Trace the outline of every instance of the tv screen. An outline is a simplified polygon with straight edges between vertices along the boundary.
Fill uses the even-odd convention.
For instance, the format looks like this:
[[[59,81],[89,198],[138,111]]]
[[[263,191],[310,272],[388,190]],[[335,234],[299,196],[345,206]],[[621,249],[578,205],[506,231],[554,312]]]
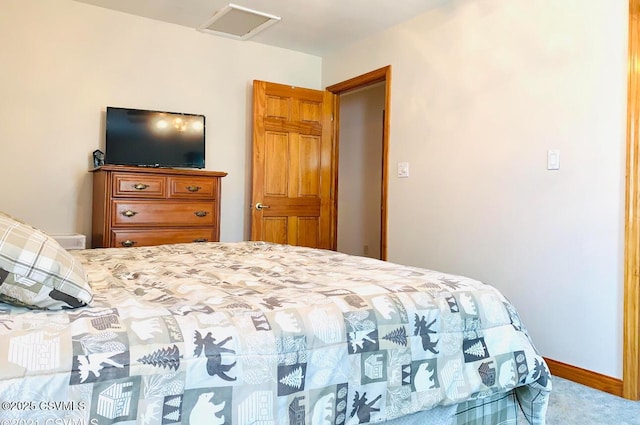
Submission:
[[[204,168],[205,138],[205,119],[204,115],[111,107],[106,107],[106,127],[105,164],[156,167],[198,168]]]

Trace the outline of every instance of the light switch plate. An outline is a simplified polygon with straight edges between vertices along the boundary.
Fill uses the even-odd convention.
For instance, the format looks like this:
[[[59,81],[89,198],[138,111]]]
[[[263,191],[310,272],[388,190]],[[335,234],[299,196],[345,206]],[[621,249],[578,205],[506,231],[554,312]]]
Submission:
[[[560,168],[560,151],[558,150],[548,150],[547,153],[547,170],[559,170]]]
[[[397,164],[397,174],[398,178],[408,178],[409,176],[409,163],[407,162],[401,162]]]

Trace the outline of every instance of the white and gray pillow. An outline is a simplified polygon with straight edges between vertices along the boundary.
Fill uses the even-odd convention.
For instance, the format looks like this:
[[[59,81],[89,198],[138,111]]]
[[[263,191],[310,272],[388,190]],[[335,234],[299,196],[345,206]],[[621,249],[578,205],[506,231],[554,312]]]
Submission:
[[[82,264],[56,241],[45,233],[0,211],[0,300],[13,304],[33,308],[54,310],[80,307],[91,303],[93,296]]]

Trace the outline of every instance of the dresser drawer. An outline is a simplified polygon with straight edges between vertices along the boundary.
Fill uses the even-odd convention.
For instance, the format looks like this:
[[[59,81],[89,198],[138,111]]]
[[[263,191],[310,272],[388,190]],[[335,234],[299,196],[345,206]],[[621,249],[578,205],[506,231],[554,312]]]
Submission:
[[[216,223],[216,216],[217,207],[215,202],[191,202],[169,201],[160,202],[152,201],[137,201],[115,200],[113,204],[111,221],[113,226],[210,226]]]
[[[215,241],[214,228],[207,228],[169,229],[159,228],[155,228],[151,230],[112,230],[111,247],[133,247],[157,245],[175,243],[202,242]]]
[[[162,176],[150,176],[142,175],[138,176],[124,173],[114,173],[113,178],[113,197],[156,198],[162,198],[166,197],[166,178]]]
[[[182,199],[215,199],[217,192],[217,179],[202,177],[169,177],[169,198]]]

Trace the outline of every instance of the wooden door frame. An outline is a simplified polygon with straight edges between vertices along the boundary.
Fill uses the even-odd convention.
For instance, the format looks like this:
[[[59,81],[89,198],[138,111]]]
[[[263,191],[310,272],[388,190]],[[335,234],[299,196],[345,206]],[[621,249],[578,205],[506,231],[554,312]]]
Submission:
[[[626,160],[625,226],[624,294],[623,353],[623,397],[633,400],[640,400],[640,253],[640,165],[638,156],[640,153],[640,0],[629,0],[628,70]]]
[[[387,260],[387,205],[388,183],[388,152],[389,146],[390,112],[391,74],[391,66],[389,65],[327,87],[326,90],[334,94],[334,133],[333,138],[334,142],[333,157],[333,210],[332,214],[333,220],[332,232],[333,250],[337,249],[337,219],[338,199],[337,192],[338,188],[339,132],[340,120],[339,116],[340,108],[340,95],[381,82],[385,82],[385,111],[383,121],[382,172],[381,193],[381,229],[380,259]]]

